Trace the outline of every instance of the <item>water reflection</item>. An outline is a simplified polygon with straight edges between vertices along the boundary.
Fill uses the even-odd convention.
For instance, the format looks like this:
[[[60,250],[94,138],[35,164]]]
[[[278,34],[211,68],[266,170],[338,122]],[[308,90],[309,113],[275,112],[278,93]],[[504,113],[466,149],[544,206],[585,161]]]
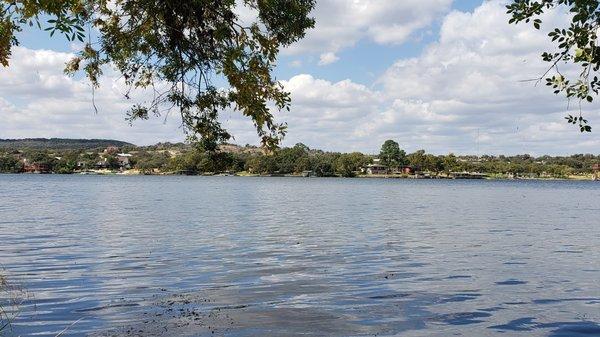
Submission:
[[[538,323],[534,317],[525,317],[511,321],[506,324],[489,327],[492,329],[503,331],[532,331],[538,329],[547,329],[551,330],[549,337],[583,337],[596,336],[600,335],[600,326],[596,323],[587,321],[573,322]]]
[[[0,259],[11,279],[19,281],[35,296],[25,302],[11,334],[52,336],[79,319],[66,335],[107,335],[208,336],[214,333],[229,336],[356,336],[360,335],[401,336],[485,336],[503,333],[526,336],[598,336],[600,279],[599,219],[600,185],[590,182],[514,182],[404,181],[348,179],[294,179],[190,177],[0,176]]]

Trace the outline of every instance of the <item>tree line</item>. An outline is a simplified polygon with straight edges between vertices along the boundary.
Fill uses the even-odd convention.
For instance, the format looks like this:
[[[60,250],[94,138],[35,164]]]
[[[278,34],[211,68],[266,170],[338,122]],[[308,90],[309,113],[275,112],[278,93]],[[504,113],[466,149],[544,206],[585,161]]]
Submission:
[[[480,156],[434,155],[421,150],[409,153],[400,148],[399,144],[392,140],[386,140],[377,155],[354,152],[350,153],[330,152],[310,148],[300,142],[293,147],[281,148],[265,154],[260,148],[249,146],[222,145],[218,151],[207,151],[196,145],[190,144],[158,144],[153,146],[139,147],[129,145],[122,147],[120,151],[132,153],[127,167],[147,174],[158,173],[175,173],[200,174],[229,172],[234,173],[244,172],[263,175],[308,173],[321,177],[339,176],[344,177],[353,177],[365,173],[365,168],[370,164],[376,163],[386,168],[387,172],[391,174],[406,166],[416,171],[440,174],[455,172],[477,172],[490,174],[562,177],[592,173],[593,165],[600,163],[600,156],[589,154],[579,154],[568,156],[547,156],[535,157],[530,155],[498,156],[486,155]],[[53,173],[70,173],[97,168],[98,161],[105,163],[104,169],[115,170],[124,169],[114,153],[106,153],[103,148],[93,149],[21,149],[0,149],[0,173],[16,173],[23,172],[27,164],[41,164]]]

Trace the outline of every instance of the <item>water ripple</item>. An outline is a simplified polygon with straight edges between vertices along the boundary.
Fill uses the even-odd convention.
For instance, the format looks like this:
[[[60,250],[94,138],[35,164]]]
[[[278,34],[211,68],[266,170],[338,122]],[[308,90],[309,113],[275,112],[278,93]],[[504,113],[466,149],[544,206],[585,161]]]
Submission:
[[[53,336],[74,322],[66,336],[215,336],[399,336],[487,336],[500,333],[515,336],[598,336],[600,317],[599,219],[600,184],[579,182],[413,181],[404,180],[201,177],[135,177],[0,175],[0,264],[11,283],[18,286],[22,304],[7,336]]]

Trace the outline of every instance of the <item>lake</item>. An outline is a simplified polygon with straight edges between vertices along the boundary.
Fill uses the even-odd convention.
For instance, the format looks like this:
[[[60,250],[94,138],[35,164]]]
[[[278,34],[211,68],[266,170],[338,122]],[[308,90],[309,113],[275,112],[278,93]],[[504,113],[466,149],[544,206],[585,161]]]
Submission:
[[[64,330],[63,336],[549,336],[600,336],[600,183],[567,181],[467,181],[370,179],[114,176],[0,175],[0,265],[11,284],[12,296],[20,297],[19,313],[5,333],[9,336],[28,335],[53,336]]]

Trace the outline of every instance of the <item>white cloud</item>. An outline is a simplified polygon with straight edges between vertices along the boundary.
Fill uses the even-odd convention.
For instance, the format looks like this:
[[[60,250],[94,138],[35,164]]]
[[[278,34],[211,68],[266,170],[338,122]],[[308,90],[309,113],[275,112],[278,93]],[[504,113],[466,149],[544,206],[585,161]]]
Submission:
[[[293,45],[283,52],[287,54],[314,53],[322,55],[329,53],[333,54],[345,48],[352,47],[360,40],[364,39],[381,44],[400,44],[406,41],[411,35],[419,30],[427,27],[438,17],[449,10],[452,0],[319,0],[312,14],[316,20],[316,27],[309,31],[305,39]]]
[[[438,41],[429,45],[419,57],[397,60],[379,80],[386,97],[395,101],[388,110],[374,114],[371,122],[364,125],[358,134],[369,135],[380,133],[395,135],[408,144],[415,144],[437,152],[475,152],[477,139],[483,152],[522,152],[543,153],[595,151],[600,143],[597,133],[581,135],[578,130],[567,125],[556,127],[567,112],[567,101],[561,96],[555,96],[543,83],[538,86],[524,81],[542,75],[548,65],[540,60],[541,51],[551,48],[546,34],[527,25],[516,26],[507,24],[508,19],[502,1],[487,1],[471,13],[455,11],[445,16]],[[563,13],[553,13],[544,17],[545,27],[560,26],[569,18]],[[585,107],[589,118],[600,121],[597,105]],[[579,147],[581,141],[588,141],[585,148]]]
[[[382,109],[385,100],[381,93],[374,91],[363,85],[355,83],[350,80],[334,82],[319,79],[307,74],[301,74],[283,82],[285,89],[291,93],[292,103],[290,113],[284,110],[275,114],[277,120],[287,122],[289,127],[288,133],[283,145],[292,145],[299,142],[304,143],[311,147],[333,150],[364,150],[363,143],[357,140],[354,134],[356,126],[366,122],[372,112]],[[256,142],[256,135],[252,129],[251,123],[247,119],[233,118],[227,121],[227,126],[235,130],[236,142],[243,144]]]
[[[125,121],[125,114],[134,102],[143,102],[142,94],[135,95],[131,101],[124,99],[125,88],[123,81],[109,71],[101,80],[101,85],[94,95],[99,112],[95,115],[92,98],[92,91],[86,80],[68,77],[63,74],[64,64],[74,55],[45,50],[34,50],[18,47],[13,50],[10,67],[3,69],[0,79],[0,115],[4,121],[0,125],[0,138],[51,137],[110,138],[124,140],[140,144],[147,144],[159,141],[174,141],[183,139],[178,116],[169,116],[165,124],[164,118],[153,118],[148,121],[138,122],[131,126]]]
[[[335,53],[331,52],[327,52],[320,55],[320,60],[318,64],[321,66],[327,65],[335,62],[339,60],[339,58]]]
[[[520,81],[541,75],[546,69],[538,54],[550,45],[544,32],[538,32],[527,26],[508,25],[504,7],[500,1],[487,1],[471,13],[453,11],[444,17],[437,41],[429,44],[417,57],[397,59],[372,87],[348,80],[330,81],[308,74],[294,75],[283,83],[292,96],[292,110],[276,113],[277,120],[287,122],[290,128],[285,145],[303,142],[310,146],[328,150],[377,152],[382,142],[390,138],[398,141],[409,151],[421,148],[437,153],[475,153],[478,143],[482,153],[522,153],[543,154],[587,152],[597,153],[600,146],[600,114],[597,104],[584,105],[584,112],[595,128],[592,134],[582,134],[564,122],[563,117],[567,112],[567,102],[544,86]],[[141,144],[184,139],[177,116],[171,116],[165,124],[161,118],[154,118],[129,127],[123,117],[131,103],[121,98],[125,88],[117,76],[107,74],[96,97],[101,112],[95,116],[91,102],[91,91],[86,81],[65,77],[60,70],[71,55],[49,51],[16,48],[11,67],[3,70],[0,79],[0,138],[15,137],[105,137],[121,139]],[[379,43],[399,43],[416,30],[382,24],[394,16],[382,13],[381,7],[392,12],[405,6],[404,1],[387,2],[388,8],[376,1],[330,1],[319,2],[318,16],[341,7],[339,17],[316,30],[326,34],[322,36],[309,36],[302,48],[325,55],[322,60],[335,60],[337,50],[350,46],[359,39],[368,38]],[[257,137],[250,121],[235,111],[222,113],[223,120],[239,143],[257,143]],[[444,1],[407,1],[423,11],[435,4],[442,8],[447,5]],[[545,27],[554,27],[567,18],[556,14],[545,17]],[[429,11],[429,19],[417,18],[413,26],[407,24],[402,27],[420,27],[434,19],[436,13]],[[409,22],[409,14],[400,14],[397,22]],[[354,70],[348,65],[347,76],[351,78]],[[376,23],[376,14],[381,15],[381,24]],[[416,11],[405,7],[409,13]],[[133,99],[143,99],[142,94]]]
[[[322,120],[331,120],[340,121],[351,120],[365,115],[366,110],[381,101],[380,94],[371,90],[363,85],[357,84],[349,80],[345,80],[334,83],[321,79],[317,79],[310,75],[304,74],[295,76],[288,81],[283,81],[285,89],[291,93],[292,99],[292,112],[288,117],[295,118],[308,117],[310,118],[317,117]]]
[[[295,108],[292,115],[282,118],[290,122],[290,143],[304,139],[317,140],[323,148],[345,150],[359,149],[376,152],[385,139],[394,138],[411,151],[421,148],[438,153],[475,153],[478,147],[481,152],[500,153],[558,153],[597,152],[600,141],[597,133],[582,134],[562,121],[567,111],[567,102],[563,97],[554,95],[546,86],[522,81],[542,75],[548,66],[540,60],[540,52],[550,47],[546,34],[525,26],[509,25],[502,1],[488,1],[471,13],[453,11],[444,18],[438,41],[432,43],[417,57],[397,60],[379,80],[380,90],[374,90],[354,83],[349,80],[333,83],[304,75],[293,78],[286,86],[293,94]],[[545,16],[546,27],[563,24],[567,18],[563,12]],[[590,106],[585,113],[592,120],[600,120],[600,114],[595,106]]]

